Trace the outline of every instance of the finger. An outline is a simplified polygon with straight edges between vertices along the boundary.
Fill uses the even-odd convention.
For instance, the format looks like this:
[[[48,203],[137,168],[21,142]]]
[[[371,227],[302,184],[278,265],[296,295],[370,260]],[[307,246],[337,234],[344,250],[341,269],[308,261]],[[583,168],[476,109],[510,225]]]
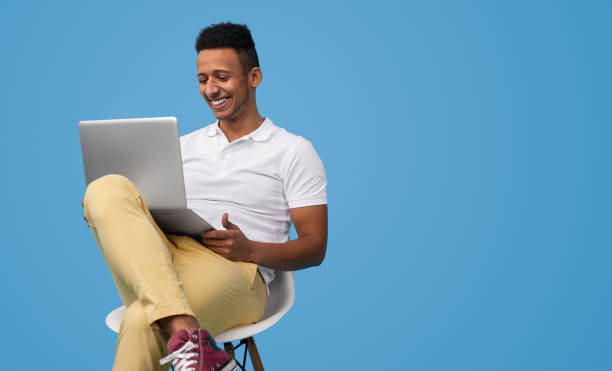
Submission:
[[[209,239],[203,238],[201,242],[202,242],[202,244],[208,247],[226,247],[226,240],[222,239]]]
[[[214,230],[205,233],[201,236],[204,238],[215,239],[224,239],[232,237],[233,233],[229,231],[223,230]]]
[[[209,247],[210,250],[224,257],[228,256],[229,254],[229,249],[225,248],[213,247]]]
[[[234,224],[229,221],[228,213],[224,213],[222,219],[222,226],[228,230],[240,230],[240,228]]]

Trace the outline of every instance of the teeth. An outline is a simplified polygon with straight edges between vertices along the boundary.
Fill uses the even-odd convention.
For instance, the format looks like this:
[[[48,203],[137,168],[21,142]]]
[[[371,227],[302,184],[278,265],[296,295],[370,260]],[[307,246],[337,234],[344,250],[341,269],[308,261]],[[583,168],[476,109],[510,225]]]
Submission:
[[[226,102],[228,99],[229,98],[224,98],[219,100],[213,101],[212,100],[212,104],[216,106],[217,105],[219,105]]]

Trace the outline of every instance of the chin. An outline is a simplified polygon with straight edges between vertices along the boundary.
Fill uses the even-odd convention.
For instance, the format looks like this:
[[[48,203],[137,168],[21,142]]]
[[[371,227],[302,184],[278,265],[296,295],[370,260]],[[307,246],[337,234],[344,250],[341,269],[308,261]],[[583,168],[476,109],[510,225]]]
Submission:
[[[238,117],[243,110],[239,109],[238,110],[233,106],[227,108],[225,111],[217,112],[213,111],[214,116],[219,120],[232,120]]]
[[[233,112],[224,112],[226,111],[217,113],[213,112],[216,119],[221,120],[225,120],[232,119],[234,115],[233,116]]]

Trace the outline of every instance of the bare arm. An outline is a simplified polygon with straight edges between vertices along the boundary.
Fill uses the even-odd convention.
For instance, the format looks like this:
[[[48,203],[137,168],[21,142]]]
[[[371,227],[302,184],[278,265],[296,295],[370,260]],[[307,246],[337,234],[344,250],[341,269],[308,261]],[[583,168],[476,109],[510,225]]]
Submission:
[[[227,231],[210,231],[203,235],[202,242],[208,248],[231,260],[249,262],[273,269],[280,270],[297,270],[321,264],[325,256],[327,239],[327,204],[289,209],[298,235],[297,239],[283,243],[267,243],[248,240],[241,231],[239,227],[229,222],[227,213],[223,217],[222,222]]]

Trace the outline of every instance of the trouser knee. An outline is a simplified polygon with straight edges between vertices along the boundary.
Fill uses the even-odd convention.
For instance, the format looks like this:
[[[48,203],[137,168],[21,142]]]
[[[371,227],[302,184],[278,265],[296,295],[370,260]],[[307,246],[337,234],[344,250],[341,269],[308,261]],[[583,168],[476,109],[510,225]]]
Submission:
[[[115,174],[109,174],[92,181],[88,186],[84,198],[84,203],[85,213],[88,217],[89,221],[93,223],[103,217],[110,210],[115,206],[123,202],[134,202],[138,196],[138,191],[132,182],[127,178],[121,175]]]

